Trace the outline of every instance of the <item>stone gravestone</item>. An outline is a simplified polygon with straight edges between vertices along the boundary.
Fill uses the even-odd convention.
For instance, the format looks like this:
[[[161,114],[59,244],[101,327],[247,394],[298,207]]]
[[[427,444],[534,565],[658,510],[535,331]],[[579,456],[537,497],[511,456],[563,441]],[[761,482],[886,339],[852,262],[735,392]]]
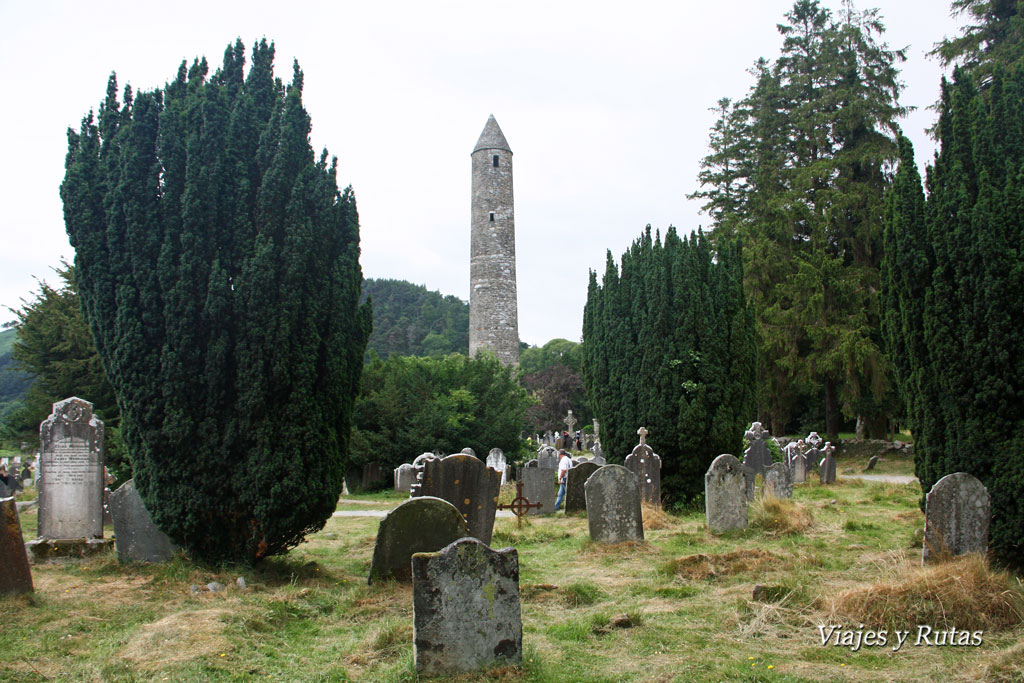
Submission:
[[[745,492],[746,484],[743,465],[738,459],[729,454],[721,454],[713,461],[705,476],[705,499],[707,528],[713,533],[718,533],[732,529],[743,529],[747,527],[748,519],[747,497]]]
[[[564,509],[567,514],[586,510],[585,483],[593,473],[600,469],[600,465],[590,462],[584,462],[573,467],[568,471]]]
[[[476,457],[476,455],[475,451],[471,448],[470,447],[466,447],[461,450],[461,454],[469,455],[471,456]]]
[[[864,471],[869,471],[873,470],[877,463],[879,459],[879,455],[874,455],[869,459]]]
[[[791,463],[794,483],[803,483],[806,481],[807,467],[807,456],[801,452],[797,452],[793,457]]]
[[[608,465],[601,468],[589,477],[584,485],[589,531],[591,539],[597,542],[610,544],[628,541],[644,541],[644,536],[640,492],[636,475],[621,465]]]
[[[987,552],[991,511],[990,495],[981,481],[968,473],[958,472],[943,477],[936,482],[926,497],[925,526],[922,559],[923,564],[946,557],[975,552],[982,553]]]
[[[462,513],[468,524],[470,535],[486,543],[490,542],[500,487],[501,475],[474,456],[457,454],[438,460],[428,460],[424,462],[420,479],[411,492],[413,496],[431,496],[441,498],[451,503]]]
[[[769,494],[779,499],[785,499],[792,498],[794,481],[793,476],[793,470],[781,463],[774,463],[766,469],[764,476],[763,483],[765,494]]]
[[[813,472],[817,471],[821,460],[825,455],[820,447],[810,446],[805,453],[806,461],[806,476],[810,476]]]
[[[537,457],[538,467],[550,469],[557,469],[558,465],[559,457],[557,450],[555,448],[545,447],[538,451]]]
[[[833,455],[835,448],[828,441],[822,450],[823,456],[819,463],[819,480],[821,484],[831,484],[836,482],[836,463]]]
[[[567,413],[567,415],[564,421],[568,428],[568,443],[564,446],[566,450],[571,450],[574,446],[575,427],[577,420],[573,415],[571,408]]]
[[[603,453],[603,450],[599,441],[596,441],[592,449],[593,456],[591,462],[600,465],[606,465],[606,460]]]
[[[380,523],[368,578],[369,584],[390,578],[403,582],[412,582],[411,559],[414,553],[438,551],[459,539],[469,536],[468,525],[460,512],[449,502],[439,498],[424,496],[411,499],[394,508]]]
[[[425,461],[430,460],[436,460],[440,459],[438,456],[431,452],[425,452],[413,459],[412,465],[417,468],[421,466]]]
[[[487,466],[501,473],[501,485],[506,484],[508,479],[508,468],[506,459],[502,450],[498,448],[493,448],[489,453],[486,462]]]
[[[134,480],[130,479],[110,494],[110,508],[114,528],[115,544],[120,562],[134,561],[156,563],[168,561],[173,557],[176,547],[172,540],[154,524],[151,517],[135,487]]]
[[[744,437],[748,440],[750,445],[745,451],[743,463],[754,470],[756,474],[763,475],[766,468],[772,464],[772,458],[767,446],[766,441],[768,434],[760,422],[753,422],[750,428],[745,432]]]
[[[522,626],[519,587],[519,567],[517,550],[510,547],[496,552],[474,538],[463,538],[434,553],[417,553],[412,556],[414,640],[414,657],[416,673],[426,675],[475,671],[493,664],[516,665],[522,662]]]
[[[13,497],[13,492],[9,490],[9,488],[0,480],[0,499],[4,498]]]
[[[661,459],[646,442],[646,437],[649,432],[643,426],[637,432],[640,437],[640,442],[626,458],[624,463],[625,467],[636,475],[640,486],[641,500],[650,503],[661,506],[660,481]]]
[[[39,488],[38,536],[47,539],[74,539],[103,538],[103,509],[104,469],[103,449],[104,423],[92,415],[92,403],[75,397],[53,404],[53,413],[40,425],[41,457],[41,476]]]
[[[536,458],[530,460],[526,462],[525,467],[530,468],[535,468],[539,467],[538,461]]]
[[[16,505],[13,497],[0,498],[0,594],[19,594],[33,591],[32,578]]]
[[[417,474],[416,469],[412,464],[405,463],[394,469],[394,487],[395,491],[409,493],[413,484],[415,483]]]
[[[545,468],[521,468],[517,480],[523,483],[522,495],[532,503],[540,503],[540,508],[531,508],[527,511],[527,515],[545,515],[555,513],[554,506],[556,499],[555,476],[551,469]]]

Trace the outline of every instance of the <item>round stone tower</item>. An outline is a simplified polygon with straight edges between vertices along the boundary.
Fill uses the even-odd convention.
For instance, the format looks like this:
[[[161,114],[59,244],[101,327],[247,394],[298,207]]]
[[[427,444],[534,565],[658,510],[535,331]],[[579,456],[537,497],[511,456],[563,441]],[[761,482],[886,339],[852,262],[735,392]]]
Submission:
[[[518,365],[519,353],[512,160],[512,152],[495,118],[491,114],[472,153],[471,265],[469,353],[472,358],[480,348],[490,349],[505,366]]]

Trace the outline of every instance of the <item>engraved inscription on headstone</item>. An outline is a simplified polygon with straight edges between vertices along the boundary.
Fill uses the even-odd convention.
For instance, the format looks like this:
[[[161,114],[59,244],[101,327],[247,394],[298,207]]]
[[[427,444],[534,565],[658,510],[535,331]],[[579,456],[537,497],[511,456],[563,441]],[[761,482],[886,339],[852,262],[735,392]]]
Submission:
[[[54,404],[52,415],[40,425],[41,457],[38,526],[39,537],[51,539],[103,538],[103,492],[104,488],[103,457],[104,427],[102,421],[92,415],[92,403],[73,397]]]

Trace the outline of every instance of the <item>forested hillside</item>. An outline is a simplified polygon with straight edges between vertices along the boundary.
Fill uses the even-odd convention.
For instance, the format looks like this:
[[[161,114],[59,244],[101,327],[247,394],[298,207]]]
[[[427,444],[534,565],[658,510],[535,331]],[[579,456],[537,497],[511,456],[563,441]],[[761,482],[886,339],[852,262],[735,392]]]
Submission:
[[[11,328],[0,331],[0,416],[2,416],[11,405],[23,399],[31,382],[30,376],[17,368],[11,354],[16,335],[16,328]]]
[[[363,297],[371,296],[373,307],[373,328],[366,352],[373,350],[383,359],[391,355],[420,356],[440,356],[455,352],[468,354],[469,308],[467,303],[454,296],[447,296],[403,280],[385,279],[365,279],[363,285]]]

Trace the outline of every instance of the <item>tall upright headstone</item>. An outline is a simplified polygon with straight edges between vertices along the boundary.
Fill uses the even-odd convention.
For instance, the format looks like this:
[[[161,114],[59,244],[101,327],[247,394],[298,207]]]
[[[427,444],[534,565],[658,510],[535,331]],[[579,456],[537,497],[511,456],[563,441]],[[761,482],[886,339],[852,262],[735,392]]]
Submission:
[[[498,448],[493,448],[490,451],[486,460],[486,465],[491,468],[501,473],[501,484],[504,485],[508,480],[508,468],[507,461],[502,450]]]
[[[642,426],[637,432],[640,438],[640,442],[626,458],[624,463],[625,467],[635,474],[639,483],[642,501],[661,506],[660,488],[660,479],[661,461],[660,456],[654,453],[653,448],[645,441],[649,431]]]
[[[597,542],[610,544],[631,541],[644,541],[641,501],[638,483],[635,475],[624,467],[617,465],[608,465],[601,468],[588,478],[584,485],[589,531],[591,539]]]
[[[469,357],[474,357],[479,349],[490,349],[505,366],[518,365],[519,352],[512,151],[495,119],[491,114],[472,152],[472,178]]]
[[[573,415],[573,414],[571,409],[567,411],[567,415],[564,421],[567,426],[569,436],[572,437],[575,433],[575,427],[577,420]]]
[[[974,552],[983,553],[987,551],[991,513],[990,495],[982,482],[968,473],[956,472],[945,476],[938,480],[926,496],[925,527],[922,557],[923,564],[945,556],[953,556]]]
[[[456,507],[466,520],[471,535],[485,543],[490,543],[500,488],[501,475],[476,457],[458,453],[438,460],[425,460],[419,481],[412,487],[411,496],[433,496],[446,500]]]
[[[560,459],[558,453],[554,447],[545,446],[538,450],[537,457],[538,467],[550,469],[557,469],[559,460]]]
[[[523,483],[522,493],[532,503],[540,503],[539,508],[529,508],[526,515],[546,515],[555,513],[554,506],[556,499],[555,476],[552,470],[547,468],[521,468],[518,474],[517,480]]]
[[[823,455],[819,462],[819,480],[821,484],[831,484],[836,482],[837,475],[834,454],[835,447],[830,442],[826,442],[822,450]]]
[[[416,482],[417,470],[411,463],[404,463],[394,470],[394,487],[395,491],[400,492],[409,493],[412,485]]]
[[[514,665],[522,662],[522,628],[519,586],[519,566],[517,549],[511,547],[496,551],[472,538],[463,538],[434,553],[416,553],[412,557],[414,644],[414,660],[417,673],[427,675],[476,671],[491,664]]]
[[[746,490],[746,478],[743,464],[731,454],[721,454],[713,461],[705,476],[705,498],[707,527],[713,534],[729,530],[746,528],[748,523],[748,500]]]
[[[75,396],[53,404],[53,413],[40,425],[41,471],[39,491],[38,534],[41,539],[76,539],[103,538],[104,451],[104,423],[94,416],[91,403]]]
[[[16,503],[13,497],[0,498],[0,594],[16,594],[32,592],[33,588],[30,568],[21,529]]]
[[[755,473],[763,475],[766,468],[772,464],[772,458],[766,443],[766,439],[769,435],[760,422],[753,422],[744,435],[750,444],[744,455],[744,464],[755,471]]]
[[[586,510],[585,484],[588,478],[602,466],[589,461],[580,463],[569,469],[567,476],[565,503],[565,510],[567,514]]]

